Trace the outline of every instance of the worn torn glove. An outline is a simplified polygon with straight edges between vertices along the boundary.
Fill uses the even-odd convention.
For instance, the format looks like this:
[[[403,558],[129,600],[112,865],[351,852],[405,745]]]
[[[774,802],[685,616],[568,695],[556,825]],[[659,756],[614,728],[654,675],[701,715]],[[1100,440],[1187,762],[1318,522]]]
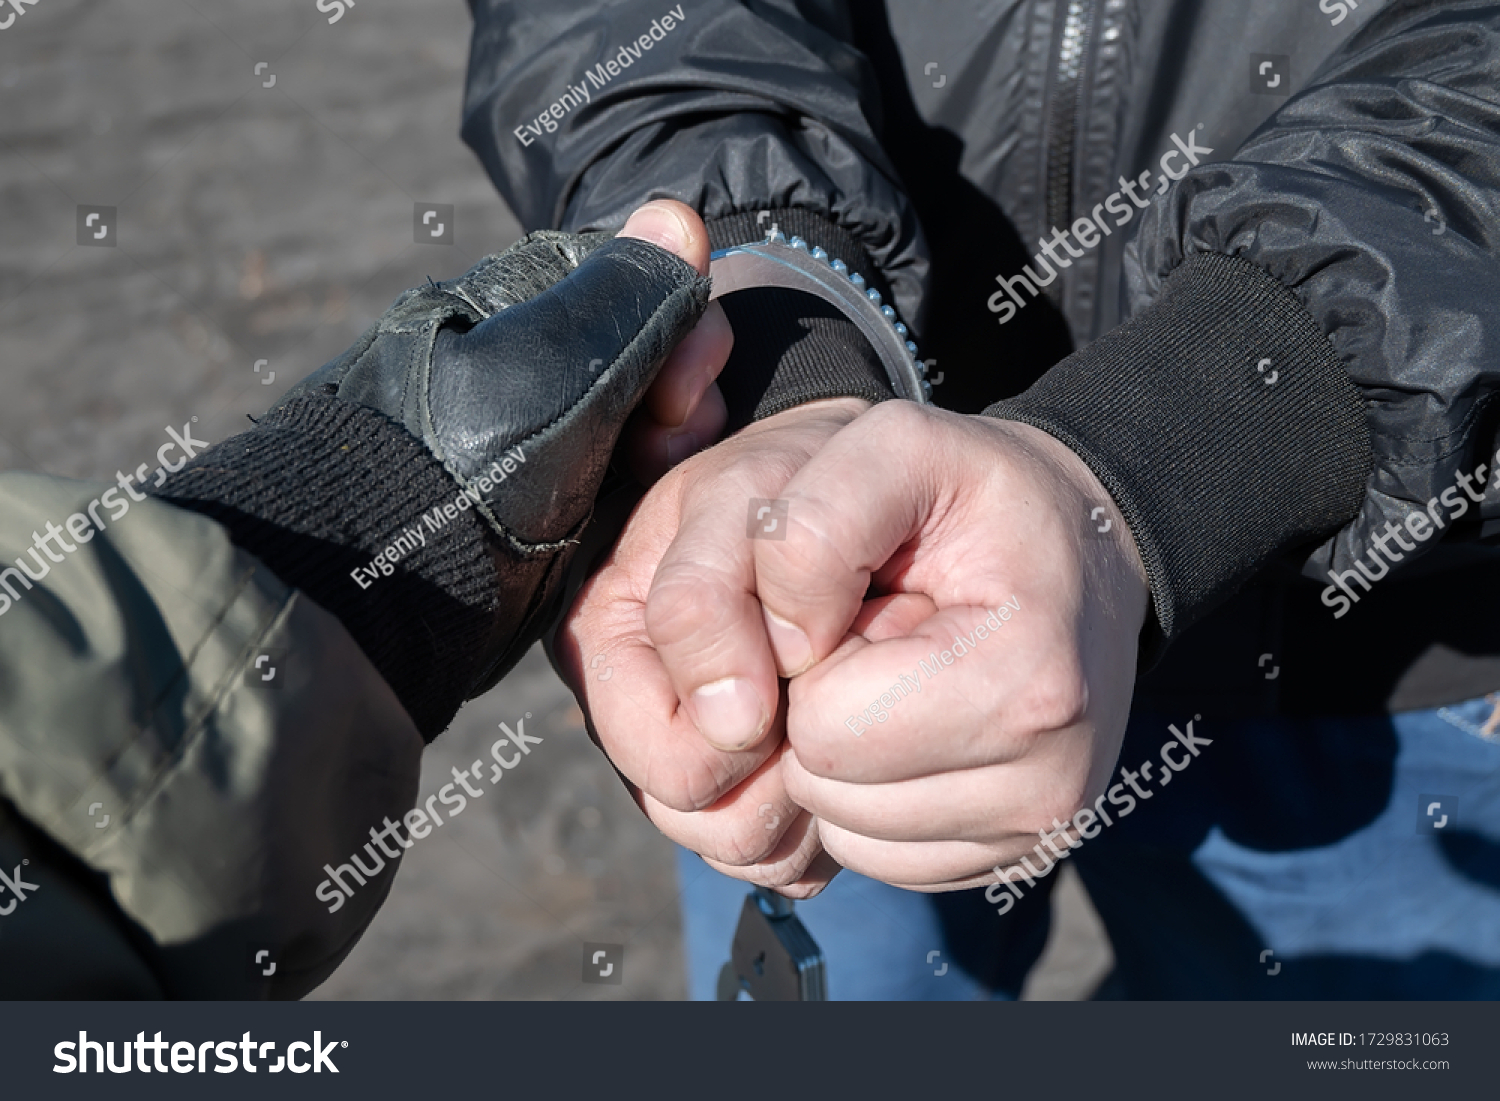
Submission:
[[[497,683],[547,627],[560,601],[562,580],[624,425],[674,346],[693,328],[708,306],[709,283],[693,266],[652,243],[621,237],[540,232],[481,262],[460,279],[410,290],[349,350],[291,389],[253,428],[206,451],[166,480],[157,495],[220,521],[237,543],[342,621],[429,741],[448,725],[461,703]]]

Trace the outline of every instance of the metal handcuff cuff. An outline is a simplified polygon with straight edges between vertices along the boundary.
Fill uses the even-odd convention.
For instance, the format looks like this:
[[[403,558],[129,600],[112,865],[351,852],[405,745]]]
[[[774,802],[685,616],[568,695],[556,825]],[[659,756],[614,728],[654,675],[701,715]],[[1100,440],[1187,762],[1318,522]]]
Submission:
[[[711,255],[712,299],[751,288],[778,287],[809,293],[833,305],[856,326],[876,351],[897,397],[923,404],[931,403],[932,387],[925,377],[927,369],[893,307],[882,303],[882,295],[842,261],[798,237],[786,238],[774,224],[764,241],[721,249]],[[764,888],[757,888],[745,898],[727,962],[718,976],[717,997],[720,1001],[737,1000],[743,991],[756,1001],[821,1001],[827,999],[826,963],[819,946],[796,915],[791,901]]]
[[[874,347],[897,397],[923,404],[930,403],[932,389],[926,378],[927,366],[917,356],[917,348],[893,307],[882,303],[882,295],[841,260],[795,236],[789,240],[775,225],[762,242],[738,245],[712,253],[710,271],[713,299],[745,289],[777,287],[801,291],[829,302],[848,318]]]

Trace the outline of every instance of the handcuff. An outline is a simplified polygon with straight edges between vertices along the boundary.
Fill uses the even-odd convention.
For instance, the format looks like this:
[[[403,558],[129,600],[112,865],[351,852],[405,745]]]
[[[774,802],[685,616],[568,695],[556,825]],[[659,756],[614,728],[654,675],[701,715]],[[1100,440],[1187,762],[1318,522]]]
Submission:
[[[755,1001],[827,1001],[826,964],[820,947],[793,911],[793,901],[759,886],[745,898],[731,948],[731,957],[719,973],[716,996],[718,1001],[737,1001],[742,991]]]
[[[710,267],[713,300],[744,289],[779,287],[808,293],[831,304],[850,320],[874,348],[897,397],[929,405],[933,389],[926,378],[927,368],[893,306],[883,303],[881,294],[841,260],[795,236],[789,239],[774,225],[763,241],[729,247],[712,253]],[[717,983],[717,1001],[735,1001],[743,993],[757,1001],[827,1001],[826,961],[819,946],[794,911],[793,901],[759,886],[744,899],[727,963],[722,966]]]
[[[732,246],[712,253],[710,267],[713,300],[744,289],[777,287],[806,292],[831,304],[850,320],[874,348],[897,397],[923,404],[931,402],[932,388],[926,377],[927,365],[918,358],[917,347],[892,305],[884,304],[879,290],[869,286],[861,274],[851,271],[845,262],[795,236],[789,239],[774,225],[762,242]]]

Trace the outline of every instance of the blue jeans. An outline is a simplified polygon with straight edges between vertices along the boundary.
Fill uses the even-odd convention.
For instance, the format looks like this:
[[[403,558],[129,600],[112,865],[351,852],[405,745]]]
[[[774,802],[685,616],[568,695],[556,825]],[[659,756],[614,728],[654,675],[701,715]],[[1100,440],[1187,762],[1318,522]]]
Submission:
[[[1097,833],[1070,854],[1111,938],[1117,966],[1098,996],[1150,999],[1500,999],[1500,738],[1494,702],[1475,701],[1388,717],[1198,720],[1195,735],[1211,740],[1175,774],[1164,787],[1140,781],[1151,794]],[[1052,876],[1015,884],[1020,896],[1002,917],[980,890],[933,896],[900,891],[845,871],[818,897],[796,909],[825,952],[830,999],[949,1000],[1015,996],[1046,942]],[[711,871],[698,857],[682,851],[679,862],[691,998],[711,1000],[747,886]],[[1134,714],[1128,728],[1119,765],[1157,764],[1151,779],[1161,780],[1161,748],[1188,716]]]

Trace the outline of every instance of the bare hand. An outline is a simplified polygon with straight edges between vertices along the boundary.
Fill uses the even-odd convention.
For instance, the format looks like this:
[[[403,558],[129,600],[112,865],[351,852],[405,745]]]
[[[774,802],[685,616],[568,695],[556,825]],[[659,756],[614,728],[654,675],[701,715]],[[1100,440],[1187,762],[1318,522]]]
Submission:
[[[640,502],[606,564],[587,582],[556,636],[555,655],[587,714],[596,740],[635,789],[642,808],[663,832],[731,874],[804,898],[816,892],[838,869],[819,855],[817,824],[787,796],[780,767],[784,718],[777,670],[755,586],[755,547],[747,529],[752,498],[773,499],[824,444],[868,406],[856,398],[811,403],[766,419],[672,469]]]
[[[789,799],[818,818],[820,843],[839,864],[882,881],[919,890],[951,890],[993,881],[992,868],[1013,863],[1105,788],[1123,739],[1149,591],[1133,539],[1104,488],[1079,458],[1047,433],[1019,424],[889,401],[849,424],[802,468],[778,494],[790,503],[786,541],[755,541],[755,588],[767,612],[796,626],[776,632],[779,665],[791,674],[788,743],[779,765]],[[1115,522],[1100,535],[1095,511],[1102,505]],[[866,602],[871,581],[886,596]]]

